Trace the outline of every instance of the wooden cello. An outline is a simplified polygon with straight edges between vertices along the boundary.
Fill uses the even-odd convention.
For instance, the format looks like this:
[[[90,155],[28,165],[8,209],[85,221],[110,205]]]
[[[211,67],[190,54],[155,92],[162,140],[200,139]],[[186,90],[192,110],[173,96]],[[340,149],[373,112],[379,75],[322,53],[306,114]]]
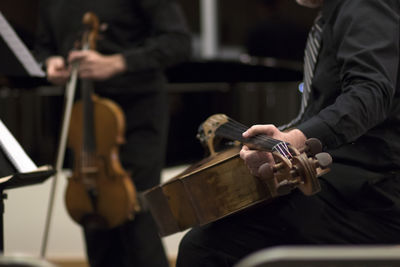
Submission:
[[[93,85],[90,80],[82,79],[81,84],[82,99],[74,104],[71,115],[71,122],[68,135],[68,145],[74,153],[74,164],[73,175],[69,178],[65,194],[65,200],[68,213],[74,221],[86,227],[111,228],[119,225],[132,218],[139,209],[135,187],[127,172],[123,169],[119,159],[118,147],[124,142],[125,120],[123,112],[117,104],[108,99],[101,98],[93,93]],[[99,20],[95,14],[88,12],[83,16],[83,23],[87,28],[82,39],[83,49],[94,49],[99,27]]]
[[[329,171],[328,167],[332,160],[329,154],[321,153],[322,147],[318,139],[311,139],[307,140],[303,149],[297,150],[286,143],[263,135],[245,139],[240,135],[248,128],[222,114],[217,114],[210,117],[201,125],[198,137],[203,144],[209,149],[210,156],[191,166],[175,177],[164,183],[145,192],[144,196],[148,206],[156,221],[161,236],[166,236],[192,227],[209,223],[259,204],[289,193],[297,187],[306,195],[316,194],[320,189],[318,177]],[[215,152],[215,143],[219,137],[241,142],[255,149],[264,150],[272,152],[276,164],[264,172],[263,178],[252,176],[239,156],[240,147],[238,143],[232,147],[221,151]]]

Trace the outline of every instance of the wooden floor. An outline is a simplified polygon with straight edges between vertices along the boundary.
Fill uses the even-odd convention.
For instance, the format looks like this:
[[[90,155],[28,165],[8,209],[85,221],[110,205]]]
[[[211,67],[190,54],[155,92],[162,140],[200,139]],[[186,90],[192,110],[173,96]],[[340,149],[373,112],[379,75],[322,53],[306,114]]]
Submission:
[[[56,265],[58,267],[89,267],[89,265],[86,261],[82,260],[52,260],[51,263]],[[171,259],[169,260],[170,264],[170,267],[175,267],[175,259]]]
[[[59,260],[57,261],[52,261],[50,262],[54,264],[58,267],[89,267],[88,263],[85,261],[79,260],[73,261],[75,260]]]

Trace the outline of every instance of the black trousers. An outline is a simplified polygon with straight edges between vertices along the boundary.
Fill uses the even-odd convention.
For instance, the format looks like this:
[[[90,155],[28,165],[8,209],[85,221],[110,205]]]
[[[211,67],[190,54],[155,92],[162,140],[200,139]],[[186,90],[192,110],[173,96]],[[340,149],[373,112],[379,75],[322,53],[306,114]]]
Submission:
[[[156,93],[128,94],[117,95],[111,94],[102,94],[102,96],[112,99],[122,107],[126,118],[126,143],[120,149],[120,157],[123,166],[130,174],[139,193],[160,183],[160,174],[164,161],[166,143],[168,119],[166,92]],[[89,264],[93,267],[129,267],[134,266],[159,267],[168,266],[167,258],[154,221],[149,212],[140,212],[133,220],[113,229],[103,230],[84,229],[84,234]]]
[[[352,244],[392,244],[400,242],[400,175],[393,173],[382,173],[370,172],[362,169],[344,165],[334,164],[332,171],[320,179],[322,189],[320,193],[312,196],[305,196],[299,191],[295,191],[288,195],[276,199],[272,202],[226,218],[202,227],[194,228],[185,235],[180,244],[177,262],[177,267],[196,266],[231,266],[244,257],[253,252],[261,249],[281,245]]]

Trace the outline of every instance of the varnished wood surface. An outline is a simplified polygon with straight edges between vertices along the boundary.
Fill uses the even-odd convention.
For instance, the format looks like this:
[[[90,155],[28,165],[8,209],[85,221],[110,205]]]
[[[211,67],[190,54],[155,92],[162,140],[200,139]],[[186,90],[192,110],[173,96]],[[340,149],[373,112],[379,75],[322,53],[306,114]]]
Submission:
[[[151,189],[145,193],[145,197],[156,221],[161,235],[166,236],[186,229],[194,226],[203,225],[234,213],[253,205],[271,198],[271,194],[266,186],[257,178],[249,174],[249,171],[239,156],[240,147],[234,147],[219,153],[214,158],[206,158],[201,162],[191,166],[180,174],[165,183]]]

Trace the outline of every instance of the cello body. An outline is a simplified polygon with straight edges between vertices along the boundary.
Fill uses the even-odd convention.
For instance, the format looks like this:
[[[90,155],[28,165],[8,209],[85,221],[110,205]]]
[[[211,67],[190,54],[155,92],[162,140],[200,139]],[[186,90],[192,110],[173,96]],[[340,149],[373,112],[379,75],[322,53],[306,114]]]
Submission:
[[[217,153],[191,166],[181,173],[168,181],[145,192],[145,198],[149,208],[156,222],[161,236],[166,236],[199,225],[203,225],[248,208],[262,202],[272,199],[273,193],[257,177],[251,175],[243,161],[239,156],[240,147],[236,146],[231,148]]]
[[[144,197],[151,212],[156,222],[161,236],[165,236],[196,226],[204,225],[255,206],[261,203],[267,203],[277,197],[288,194],[297,187],[306,195],[311,195],[316,193],[321,189],[317,178],[327,172],[332,160],[329,154],[321,152],[322,146],[317,139],[308,139],[301,150],[297,150],[286,143],[263,135],[253,137],[249,139],[244,139],[241,134],[248,128],[221,114],[216,114],[207,119],[201,126],[197,136],[204,146],[208,148],[210,156],[191,166],[178,175],[168,181],[145,192]],[[239,154],[241,147],[238,141],[252,148],[272,152],[275,164],[266,164],[260,177],[252,176]],[[234,145],[227,149],[216,151],[215,146],[216,137],[224,137],[235,141]]]

